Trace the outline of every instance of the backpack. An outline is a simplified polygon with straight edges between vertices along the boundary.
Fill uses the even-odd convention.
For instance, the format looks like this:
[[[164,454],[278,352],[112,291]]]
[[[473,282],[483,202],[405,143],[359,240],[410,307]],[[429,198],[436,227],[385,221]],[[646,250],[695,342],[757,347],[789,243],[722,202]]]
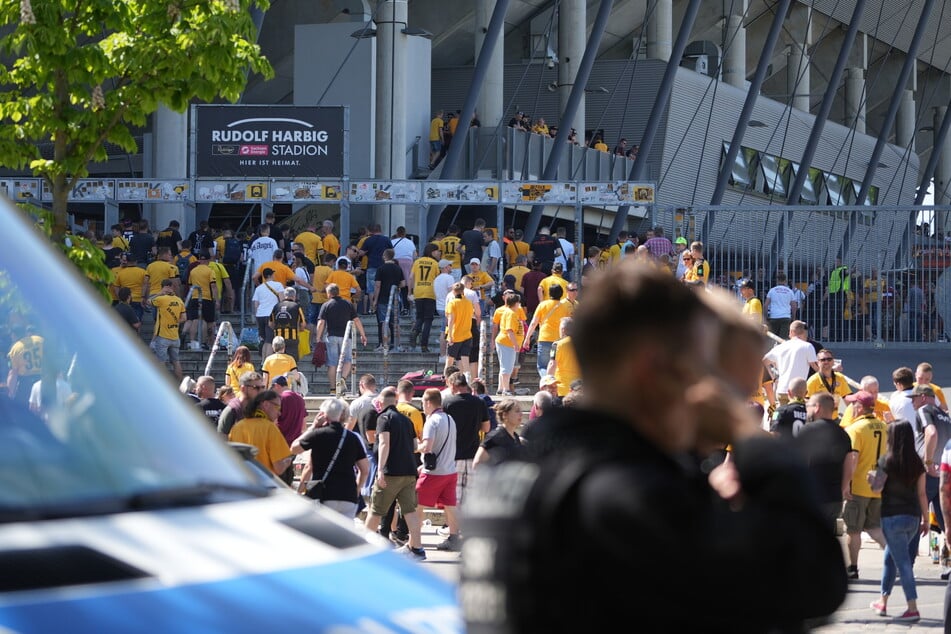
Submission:
[[[231,265],[239,263],[242,252],[242,241],[234,237],[226,238],[222,260],[223,264],[227,265]]]
[[[189,267],[191,263],[191,255],[183,255],[179,254],[176,258],[175,263],[179,271],[180,280],[184,283],[188,282]]]

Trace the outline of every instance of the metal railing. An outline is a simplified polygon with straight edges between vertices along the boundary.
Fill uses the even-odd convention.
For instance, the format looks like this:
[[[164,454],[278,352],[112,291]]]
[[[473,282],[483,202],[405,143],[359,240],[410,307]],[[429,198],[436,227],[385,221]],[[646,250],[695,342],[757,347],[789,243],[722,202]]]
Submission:
[[[670,240],[683,236],[690,242],[700,240],[710,269],[709,283],[735,290],[738,279],[745,278],[755,281],[757,298],[764,302],[780,271],[787,276],[789,287],[800,292],[797,317],[810,324],[813,336],[821,341],[878,344],[889,342],[945,342],[951,333],[951,243],[939,228],[950,227],[951,207],[818,207],[809,209],[780,206],[744,207],[704,207],[680,208],[655,204],[650,217],[634,230],[642,237],[654,226],[662,226]],[[938,232],[931,231],[937,222]]]

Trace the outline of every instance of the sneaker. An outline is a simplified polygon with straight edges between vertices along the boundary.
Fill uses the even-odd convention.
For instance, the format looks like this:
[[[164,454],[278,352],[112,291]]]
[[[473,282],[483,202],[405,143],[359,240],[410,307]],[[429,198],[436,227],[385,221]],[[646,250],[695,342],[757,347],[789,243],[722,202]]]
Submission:
[[[920,613],[917,611],[906,610],[902,615],[895,618],[895,620],[899,622],[910,623],[918,622],[920,619]]]
[[[203,350],[210,351],[210,347],[208,343],[202,343],[201,345],[201,349]]]
[[[436,531],[438,535],[443,536],[449,536],[450,532],[448,526],[444,526],[437,528],[437,530]]]
[[[388,536],[389,541],[395,545],[398,548],[402,547],[406,545],[408,541],[408,537],[404,538],[395,532],[390,532]]]
[[[870,604],[870,608],[879,616],[883,617],[887,616],[886,610],[886,606],[879,601],[875,601]]]
[[[853,565],[849,565],[847,568],[847,575],[848,579],[857,579],[859,578],[857,566]]]
[[[458,535],[454,535],[450,534],[445,540],[436,545],[436,549],[442,551],[447,551],[458,552],[461,548],[461,537]]]
[[[518,385],[520,384],[520,380],[516,377],[511,377],[509,382],[510,382],[511,385]]]
[[[407,543],[396,550],[395,552],[418,561],[425,561],[427,557],[424,548],[413,549]]]
[[[944,569],[940,574],[940,578],[943,580],[948,580],[951,576],[951,567]]]
[[[387,351],[387,347],[384,345],[379,345],[375,350],[375,352],[385,352]]]
[[[421,353],[428,354],[430,353],[430,350],[427,346],[423,345],[425,346],[421,346]]]

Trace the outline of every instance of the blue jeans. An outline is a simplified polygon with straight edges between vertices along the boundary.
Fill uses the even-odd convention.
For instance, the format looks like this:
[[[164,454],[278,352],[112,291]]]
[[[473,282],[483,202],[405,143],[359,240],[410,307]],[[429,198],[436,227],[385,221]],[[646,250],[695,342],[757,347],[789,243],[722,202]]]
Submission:
[[[881,584],[881,594],[886,595],[891,595],[896,579],[896,575],[900,570],[902,587],[906,601],[917,600],[917,593],[912,561],[909,555],[909,544],[918,533],[920,517],[911,515],[896,515],[881,517],[881,527],[885,538],[886,544]]]
[[[538,372],[541,377],[547,375],[547,369],[550,359],[550,355],[553,342],[549,341],[537,341],[537,356],[536,363]]]

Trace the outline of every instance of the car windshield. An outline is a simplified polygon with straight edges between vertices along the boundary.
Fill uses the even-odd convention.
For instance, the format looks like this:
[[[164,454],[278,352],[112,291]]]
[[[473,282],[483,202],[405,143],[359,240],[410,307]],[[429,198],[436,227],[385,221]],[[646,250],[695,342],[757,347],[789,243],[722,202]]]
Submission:
[[[231,499],[236,496],[258,495],[263,489],[209,425],[199,411],[176,390],[174,377],[156,361],[146,346],[81,276],[77,268],[49,246],[48,239],[29,222],[29,217],[2,199],[0,209],[10,228],[0,260],[0,345],[2,349],[0,407],[0,521],[62,516]]]

